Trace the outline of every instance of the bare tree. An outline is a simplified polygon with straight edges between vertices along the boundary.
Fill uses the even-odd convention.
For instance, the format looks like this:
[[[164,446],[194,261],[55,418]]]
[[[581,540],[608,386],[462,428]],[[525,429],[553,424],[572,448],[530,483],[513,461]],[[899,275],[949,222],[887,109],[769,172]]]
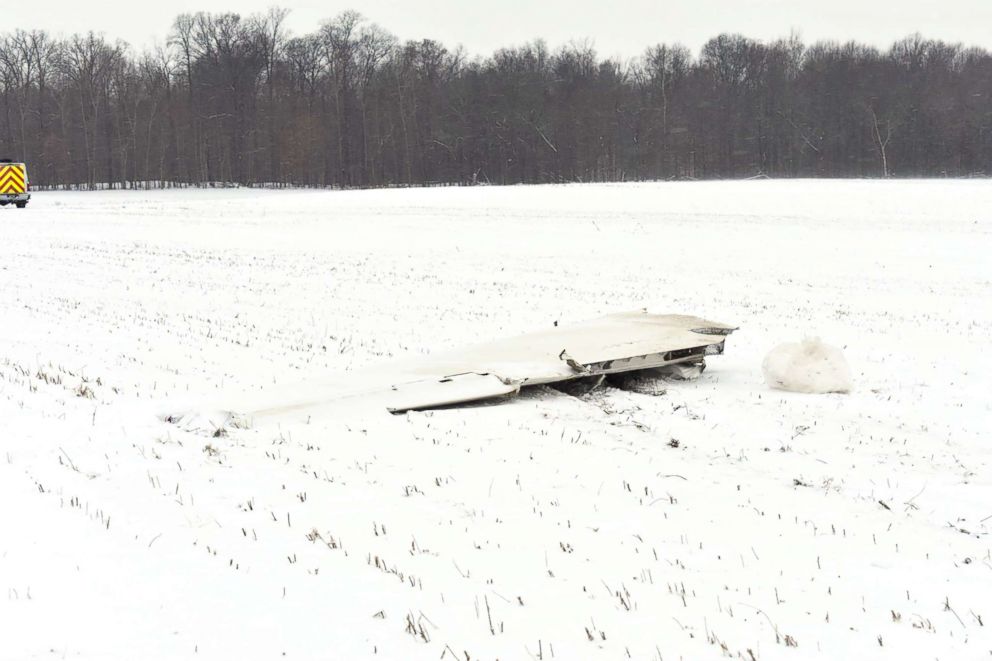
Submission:
[[[285,20],[290,11],[286,9],[272,7],[266,14],[262,26],[264,31],[261,42],[265,65],[265,84],[267,96],[267,116],[269,159],[269,177],[272,182],[279,182],[281,178],[280,145],[279,136],[276,129],[277,121],[276,89],[277,83],[275,73],[287,41],[284,25]]]
[[[872,121],[872,135],[881,160],[883,177],[888,178],[889,174],[887,152],[887,148],[893,134],[893,126],[891,121],[885,121],[884,138],[880,127],[880,123],[877,115],[873,107],[869,105],[869,111]]]

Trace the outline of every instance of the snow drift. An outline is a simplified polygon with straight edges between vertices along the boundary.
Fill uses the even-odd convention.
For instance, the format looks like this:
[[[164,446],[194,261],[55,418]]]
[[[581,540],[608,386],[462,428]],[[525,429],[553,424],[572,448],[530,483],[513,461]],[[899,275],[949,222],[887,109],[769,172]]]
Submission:
[[[807,338],[799,343],[783,343],[771,350],[764,360],[762,367],[766,383],[773,388],[802,393],[848,393],[852,387],[850,371],[842,351],[838,348],[824,343],[818,338]]]

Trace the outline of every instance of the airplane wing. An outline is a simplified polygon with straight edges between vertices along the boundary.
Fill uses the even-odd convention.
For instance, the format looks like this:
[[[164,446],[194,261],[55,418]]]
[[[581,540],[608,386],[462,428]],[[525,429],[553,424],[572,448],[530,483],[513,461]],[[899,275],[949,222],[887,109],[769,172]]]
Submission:
[[[327,412],[369,406],[394,413],[454,406],[514,396],[523,388],[584,378],[651,369],[673,364],[701,362],[705,356],[723,353],[725,338],[737,328],[687,315],[655,314],[640,311],[609,315],[582,323],[477,345],[436,355],[419,361],[348,376],[335,387],[312,390],[303,396],[276,405],[243,407],[236,415],[241,419],[253,420],[276,416]]]
[[[702,361],[705,356],[723,353],[725,337],[734,331],[735,327],[691,316],[632,312],[610,315],[568,327],[562,327],[474,346],[440,355],[428,361],[417,371],[422,377],[394,384],[388,408],[393,413],[467,403],[515,394],[520,388],[612,374],[657,368],[673,364]]]

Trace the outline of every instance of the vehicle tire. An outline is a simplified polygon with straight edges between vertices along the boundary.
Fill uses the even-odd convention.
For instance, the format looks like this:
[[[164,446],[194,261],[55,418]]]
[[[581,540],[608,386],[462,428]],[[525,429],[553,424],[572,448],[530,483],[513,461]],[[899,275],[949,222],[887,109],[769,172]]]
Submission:
[[[26,207],[27,203],[28,202],[16,202],[15,204],[18,209],[22,209]]]

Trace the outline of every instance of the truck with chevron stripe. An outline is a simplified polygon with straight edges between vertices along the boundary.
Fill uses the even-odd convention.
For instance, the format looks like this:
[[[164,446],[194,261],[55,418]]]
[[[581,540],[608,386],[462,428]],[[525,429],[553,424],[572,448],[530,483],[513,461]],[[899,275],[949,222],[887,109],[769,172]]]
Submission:
[[[12,203],[18,208],[25,208],[30,198],[30,183],[28,177],[26,164],[20,162],[16,162],[6,159],[0,159],[0,206],[5,206]]]

